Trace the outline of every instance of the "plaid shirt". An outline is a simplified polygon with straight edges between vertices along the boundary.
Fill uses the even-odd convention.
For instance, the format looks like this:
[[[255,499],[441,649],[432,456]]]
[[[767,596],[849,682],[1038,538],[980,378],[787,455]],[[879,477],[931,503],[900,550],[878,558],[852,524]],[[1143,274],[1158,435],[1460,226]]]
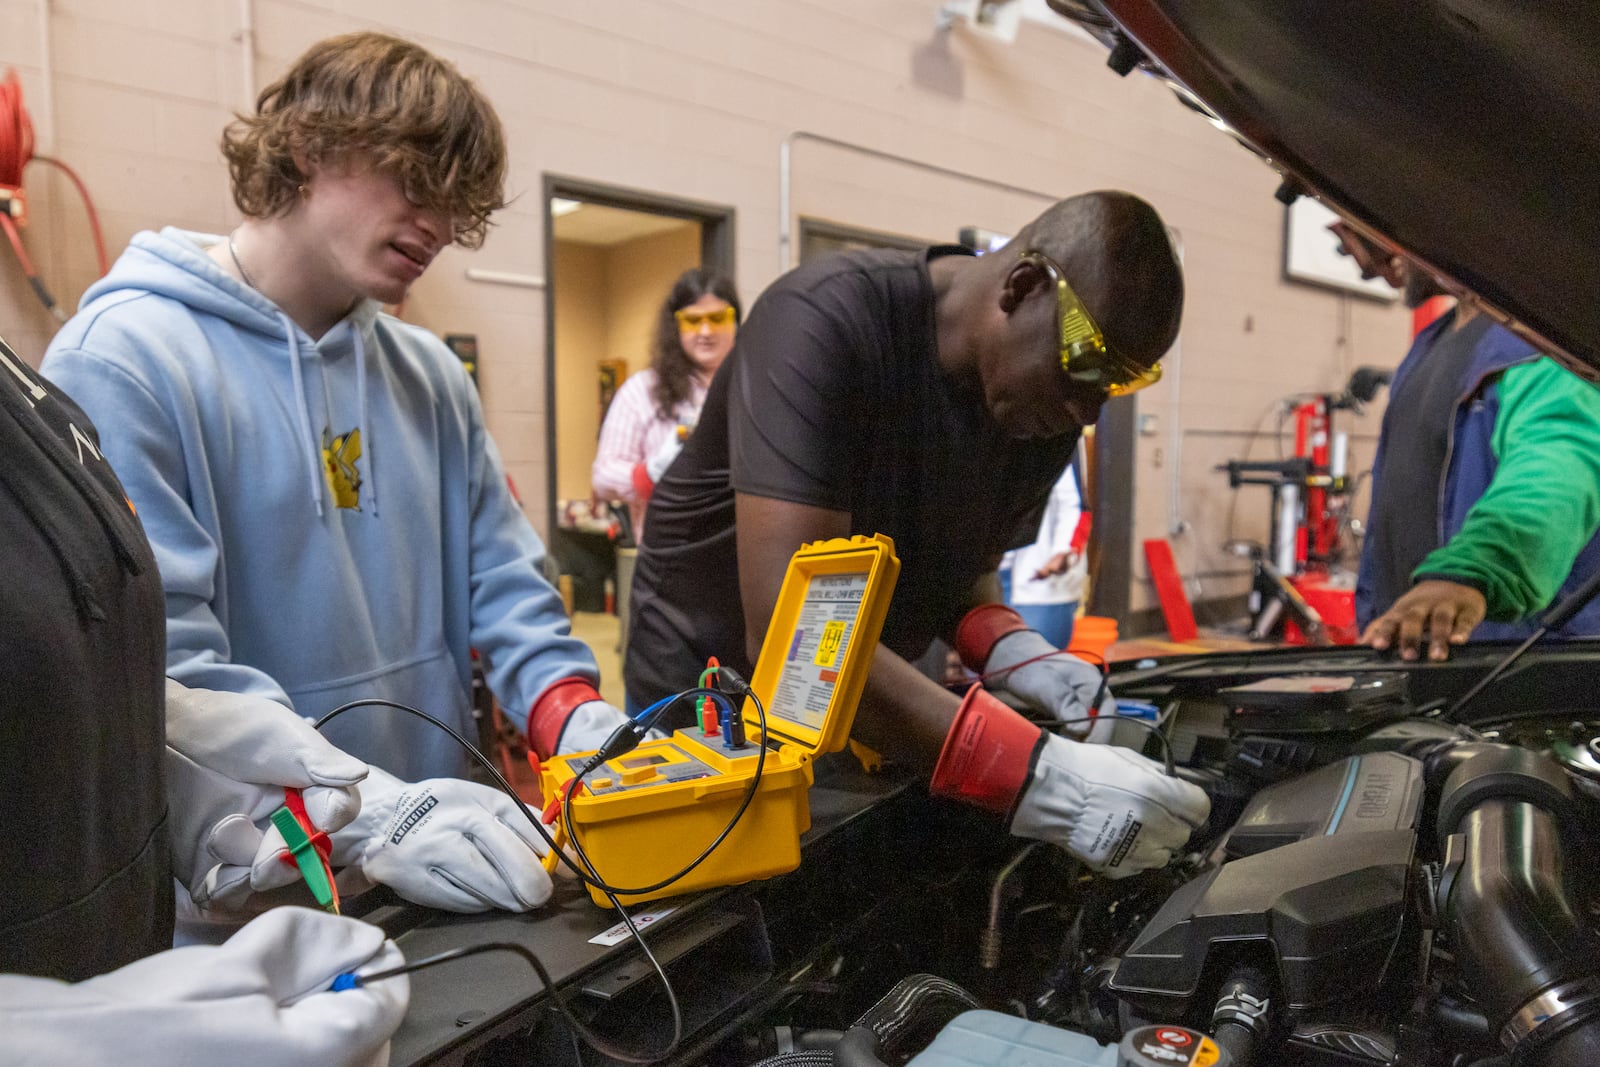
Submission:
[[[691,379],[690,395],[676,407],[674,420],[660,419],[653,394],[656,378],[655,370],[647,368],[628,377],[616,393],[605,418],[591,475],[593,494],[600,500],[625,502],[629,505],[635,541],[642,537],[647,497],[641,497],[635,486],[634,473],[636,468],[674,433],[679,425],[694,426],[706,396],[707,386],[698,379]]]

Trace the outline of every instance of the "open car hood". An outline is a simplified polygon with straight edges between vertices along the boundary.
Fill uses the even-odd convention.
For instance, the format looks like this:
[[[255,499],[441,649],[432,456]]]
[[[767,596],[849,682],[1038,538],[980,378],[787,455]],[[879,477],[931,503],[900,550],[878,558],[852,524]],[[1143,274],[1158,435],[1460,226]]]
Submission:
[[[1600,378],[1600,17],[1593,0],[1352,0],[1318,4],[1302,0],[1049,0],[1051,6],[1114,46],[1113,63],[1137,64],[1170,81],[1187,102],[1209,112],[1289,178],[1370,233],[1381,236],[1456,286],[1474,292],[1494,314],[1589,378]]]

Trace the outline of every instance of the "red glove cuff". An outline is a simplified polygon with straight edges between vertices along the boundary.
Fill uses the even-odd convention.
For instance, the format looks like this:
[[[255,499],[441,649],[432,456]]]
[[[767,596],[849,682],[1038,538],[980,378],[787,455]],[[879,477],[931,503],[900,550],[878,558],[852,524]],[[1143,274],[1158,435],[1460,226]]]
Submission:
[[[577,677],[568,677],[553,683],[535,699],[528,715],[525,732],[531,748],[542,758],[548,758],[554,753],[562,732],[572,711],[583,703],[603,699],[588,680]]]
[[[1069,551],[1081,555],[1085,548],[1090,537],[1092,529],[1092,513],[1086,510],[1081,512],[1069,544]]]
[[[637,501],[641,503],[647,501],[653,491],[654,482],[649,476],[645,462],[639,462],[633,468],[631,478]]]
[[[1016,611],[1005,604],[989,603],[973,608],[959,622],[955,632],[955,648],[963,663],[968,669],[981,673],[995,644],[1002,638],[1014,632],[1030,628]]]
[[[947,797],[1007,816],[1013,811],[1029,779],[1035,754],[1043,743],[1045,732],[990,694],[976,683],[966,694],[945,739],[929,787],[933,795]]]

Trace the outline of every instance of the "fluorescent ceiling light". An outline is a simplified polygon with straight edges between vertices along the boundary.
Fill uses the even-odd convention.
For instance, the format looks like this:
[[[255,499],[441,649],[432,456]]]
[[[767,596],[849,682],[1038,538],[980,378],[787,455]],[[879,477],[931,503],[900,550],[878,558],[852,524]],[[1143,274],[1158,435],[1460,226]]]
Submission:
[[[583,202],[576,200],[557,197],[552,197],[550,203],[550,209],[552,217],[560,217],[576,211],[583,206]]]

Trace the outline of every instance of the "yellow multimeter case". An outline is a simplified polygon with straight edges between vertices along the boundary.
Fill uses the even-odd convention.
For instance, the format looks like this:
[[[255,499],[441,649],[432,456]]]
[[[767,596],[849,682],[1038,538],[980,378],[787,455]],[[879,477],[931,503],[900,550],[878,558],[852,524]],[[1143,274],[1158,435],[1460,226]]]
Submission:
[[[796,552],[786,573],[749,687],[766,709],[766,752],[758,789],[727,838],[693,871],[659,890],[618,896],[625,904],[768,877],[795,869],[800,862],[799,837],[811,826],[808,795],[816,755],[845,747],[900,568],[891,539],[880,534],[814,542]],[[664,739],[646,742],[587,773],[564,814],[601,880],[616,887],[646,887],[674,875],[703,851],[729,823],[750,788],[762,739],[755,703],[747,697],[739,712],[747,742],[735,748],[717,727],[683,729]],[[565,796],[570,781],[594,753],[577,753],[552,758],[542,764],[541,783],[545,799]],[[590,886],[595,903],[610,906],[603,893]]]

